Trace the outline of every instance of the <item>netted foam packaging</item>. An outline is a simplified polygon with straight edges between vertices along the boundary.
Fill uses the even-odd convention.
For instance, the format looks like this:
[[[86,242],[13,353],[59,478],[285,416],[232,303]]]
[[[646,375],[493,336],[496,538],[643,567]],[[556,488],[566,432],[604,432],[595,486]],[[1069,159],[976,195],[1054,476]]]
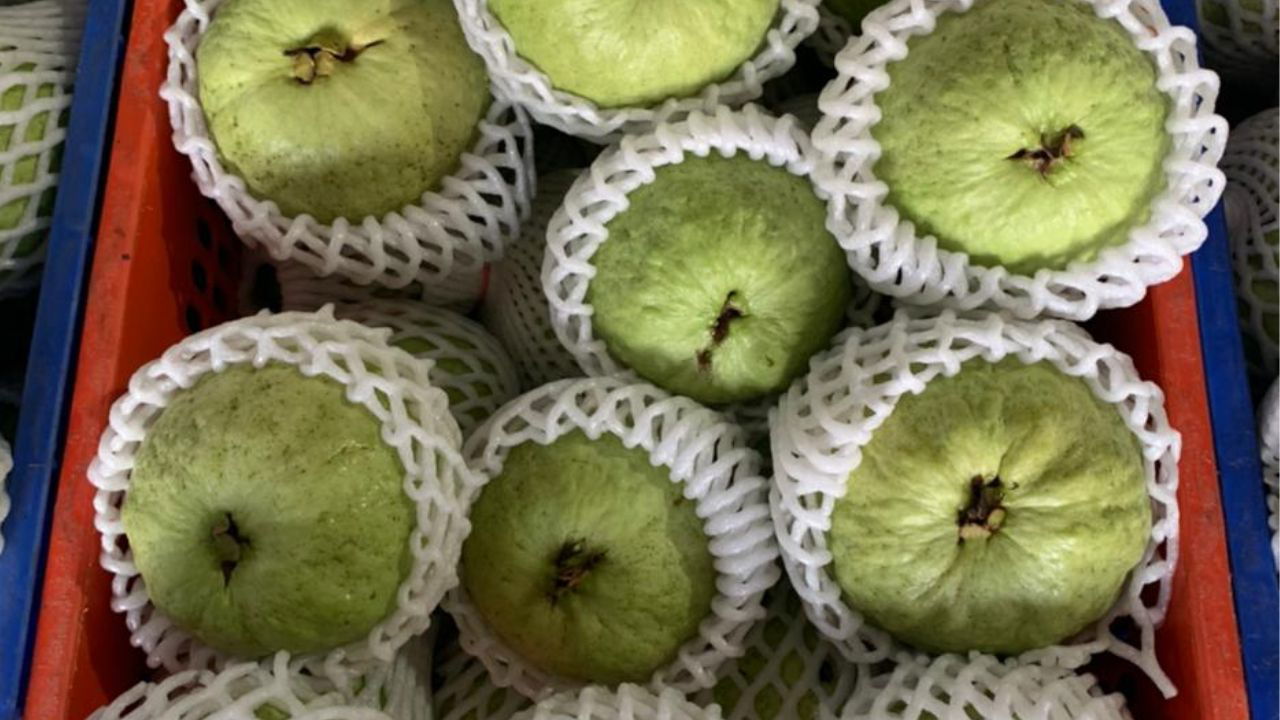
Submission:
[[[727,720],[772,720],[777,717],[792,720],[835,720],[854,689],[857,671],[805,618],[802,603],[784,578],[766,594],[767,617],[753,627],[747,637],[745,655],[733,660],[721,674],[721,678],[715,687],[693,696],[699,705],[719,704]]]
[[[21,295],[35,287],[46,252],[46,243],[58,181],[85,10],[83,0],[43,0],[18,6],[0,8],[0,297]]]
[[[400,648],[429,627],[432,611],[458,579],[456,567],[468,526],[461,500],[474,492],[475,481],[460,452],[461,434],[450,413],[445,392],[429,384],[430,364],[386,343],[391,332],[335,319],[331,307],[316,313],[262,314],[221,325],[189,337],[134,373],[127,392],[113,404],[96,456],[88,469],[88,479],[98,490],[94,500],[95,526],[102,535],[101,565],[112,574],[112,609],[125,615],[131,643],[146,652],[148,665],[170,671],[224,667],[230,658],[200,643],[153,605],[129,549],[121,517],[136,455],[149,429],[173,398],[207,374],[245,363],[259,368],[271,362],[293,365],[306,377],[324,376],[346,387],[347,400],[363,406],[381,422],[384,441],[396,450],[405,469],[404,491],[416,505],[416,526],[410,537],[412,567],[397,592],[397,608],[370,631],[366,640],[305,658],[304,669],[348,692],[357,677],[393,659]]]
[[[1020,720],[1130,720],[1123,697],[1117,694],[1105,695],[1094,677],[1060,667],[1020,664],[1012,660],[1000,661],[989,655],[973,653],[967,657],[951,654],[931,658],[903,653],[891,667],[878,674],[867,674],[842,715],[843,720]]]
[[[500,688],[493,683],[483,662],[463,651],[457,641],[446,644],[440,651],[434,669],[441,682],[434,695],[435,720],[510,720],[516,713],[533,705],[532,701],[509,688]]]
[[[687,641],[670,664],[655,671],[649,683],[654,688],[669,686],[687,693],[713,685],[724,661],[740,653],[747,632],[765,614],[761,602],[764,592],[780,577],[776,564],[777,549],[769,522],[765,480],[760,473],[760,455],[747,447],[745,432],[725,417],[684,397],[673,396],[653,386],[612,377],[559,380],[512,400],[467,440],[465,451],[469,465],[483,484],[500,474],[510,449],[530,441],[545,445],[578,429],[594,440],[607,433],[618,438],[625,447],[645,449],[653,465],[668,468],[672,482],[682,485],[684,497],[694,502],[697,515],[702,519],[717,572],[716,595],[711,604],[712,613],[701,621],[698,636]],[[484,621],[461,584],[449,592],[443,605],[458,624],[462,648],[483,661],[496,685],[511,688],[531,699],[541,699],[557,691],[578,688],[580,684],[533,667],[504,644]],[[472,503],[482,487],[473,489]]]
[[[690,702],[678,692],[669,688],[653,691],[635,685],[623,684],[614,692],[595,686],[586,688],[577,693],[567,692],[554,696],[517,715],[515,720],[721,720],[722,716],[718,706],[703,708]]]
[[[814,33],[806,40],[806,44],[813,48],[817,56],[826,65],[832,68],[836,56],[845,47],[848,42],[858,31],[847,19],[829,9],[824,2],[818,6],[819,16],[819,23]]]
[[[1273,382],[1261,404],[1258,421],[1259,442],[1261,453],[1263,476],[1267,489],[1267,502],[1269,513],[1269,525],[1273,534],[1272,547],[1276,560],[1278,573],[1280,570],[1280,536],[1276,533],[1280,525],[1280,499],[1278,495],[1280,491],[1280,382]]]
[[[461,315],[408,300],[376,300],[360,305],[337,305],[334,311],[339,318],[352,320],[370,327],[392,329],[389,343],[408,351],[417,358],[433,361],[430,377],[433,385],[445,391],[449,399],[449,408],[465,437],[496,412],[499,407],[519,393],[515,365],[497,340],[477,323]]]
[[[812,137],[820,158],[814,177],[832,195],[828,225],[848,252],[851,265],[876,291],[920,305],[942,304],[966,310],[989,305],[1025,318],[1048,314],[1076,320],[1087,319],[1101,309],[1131,306],[1144,297],[1147,287],[1173,278],[1182,267],[1182,256],[1196,250],[1208,235],[1202,218],[1216,205],[1226,182],[1216,166],[1227,138],[1227,122],[1212,112],[1218,89],[1218,76],[1198,66],[1194,32],[1184,27],[1172,26],[1157,0],[1075,0],[1092,4],[1099,16],[1116,20],[1133,36],[1135,45],[1149,55],[1158,72],[1157,84],[1170,101],[1166,125],[1172,147],[1163,164],[1168,187],[1152,202],[1150,220],[1130,231],[1128,243],[1103,250],[1090,262],[1072,262],[1065,270],[1040,270],[1032,276],[1012,274],[1004,268],[972,265],[967,254],[940,249],[934,236],[922,236],[885,201],[889,189],[876,178],[873,168],[882,151],[871,130],[881,117],[874,95],[889,85],[888,64],[907,56],[909,38],[932,31],[941,13],[967,10],[975,0],[894,0],[872,12],[863,22],[862,31],[836,58],[839,75],[821,94],[819,105],[823,115]]]
[[[844,332],[827,352],[811,361],[809,374],[792,385],[772,419],[772,443],[775,480],[769,497],[785,567],[811,622],[853,662],[874,663],[889,658],[902,647],[885,632],[868,624],[861,614],[847,604],[834,577],[827,536],[835,501],[847,492],[847,477],[861,462],[861,450],[904,394],[919,394],[933,378],[955,375],[965,361],[978,358],[991,363],[1013,355],[1025,363],[1048,361],[1064,374],[1084,380],[1098,397],[1114,406],[1142,446],[1146,485],[1153,513],[1150,538],[1141,560],[1129,576],[1113,608],[1092,627],[1062,645],[1028,651],[1018,660],[1077,668],[1096,653],[1111,652],[1141,667],[1164,693],[1171,694],[1174,688],[1159,666],[1154,647],[1155,627],[1165,618],[1178,551],[1177,461],[1181,446],[1180,436],[1168,423],[1160,387],[1140,379],[1130,358],[1111,346],[1097,343],[1078,327],[1062,320],[1023,321],[999,313],[942,311],[932,314],[899,310],[891,321],[868,330],[853,328]],[[1116,634],[1111,623],[1124,617],[1134,628],[1132,645]]]
[[[779,11],[760,49],[754,57],[744,62],[728,79],[707,86],[695,97],[671,98],[654,107],[601,108],[581,96],[555,89],[547,75],[516,54],[515,41],[489,9],[487,0],[455,0],[466,36],[473,49],[483,57],[498,92],[525,109],[539,122],[567,133],[600,143],[612,142],[626,135],[648,132],[663,123],[679,120],[694,112],[710,112],[722,105],[740,105],[761,96],[764,83],[783,74],[795,64],[795,47],[818,26],[817,0],[781,0]]]
[[[581,373],[592,377],[614,375],[635,377],[634,373],[611,357],[604,342],[594,336],[591,319],[594,310],[585,298],[595,269],[590,259],[608,238],[607,224],[628,207],[627,195],[653,180],[656,168],[681,162],[687,153],[704,158],[714,151],[727,158],[741,153],[801,177],[810,177],[816,159],[809,138],[794,116],[772,117],[753,104],[737,111],[721,106],[712,116],[697,111],[681,121],[661,125],[651,134],[627,137],[601,154],[589,170],[578,176],[549,224],[541,285],[548,301],[553,329],[562,346],[575,358]],[[727,411],[755,433],[768,429],[761,425],[774,401],[773,397],[734,405]],[[855,283],[855,294],[847,312],[850,322],[865,323],[879,305],[879,296]],[[828,195],[815,185],[817,195],[826,201]]]
[[[7,478],[13,467],[13,461],[10,446],[4,438],[0,436],[0,554],[4,551],[3,523],[9,513],[11,506],[11,502],[7,492],[6,485]]]
[[[1233,129],[1221,163],[1227,177],[1226,206],[1237,292],[1242,317],[1251,347],[1248,359],[1255,379],[1267,382],[1274,376],[1280,357],[1280,307],[1276,298],[1280,292],[1280,110],[1274,108],[1256,115]]]
[[[251,246],[262,245],[277,262],[292,258],[323,276],[336,274],[362,284],[377,283],[397,289],[418,281],[433,294],[444,296],[460,287],[478,291],[485,263],[501,258],[505,242],[517,234],[534,187],[532,131],[525,113],[496,95],[485,118],[478,124],[476,145],[460,158],[460,167],[434,190],[425,192],[418,203],[378,218],[341,218],[326,226],[306,214],[287,218],[272,200],[252,196],[243,179],[229,172],[220,160],[199,102],[195,52],[221,0],[185,0],[185,9],[164,36],[169,48],[168,76],[159,93],[168,103],[175,147],[192,161],[194,179],[202,194],[216,201],[232,222],[235,232]]]
[[[484,300],[481,316],[484,324],[520,362],[517,367],[522,388],[527,391],[553,381],[581,375],[577,362],[555,336],[547,299],[542,289],[541,276],[548,224],[580,170],[561,170],[539,179],[539,191],[533,202],[533,210],[518,239],[511,244],[503,261],[494,267],[490,289]]]
[[[1197,0],[1196,5],[1200,31],[1204,41],[1207,64],[1229,76],[1257,85],[1263,91],[1270,82],[1270,91],[1274,91],[1280,22],[1277,11],[1277,0]]]
[[[288,654],[281,651],[270,661],[236,663],[217,673],[207,670],[186,670],[171,675],[158,682],[138,684],[92,714],[88,720],[261,720],[274,717],[285,717],[294,720],[409,720],[409,716],[389,715],[377,709],[352,704],[340,693],[291,667]]]
[[[252,253],[258,263],[264,262],[275,268],[275,277],[279,287],[283,309],[312,310],[330,302],[359,303],[378,298],[395,298],[417,300],[430,305],[466,312],[470,311],[484,294],[485,273],[454,275],[434,283],[415,281],[401,288],[390,288],[375,282],[363,285],[338,275],[321,276],[304,264],[293,261],[276,262],[260,249]]]

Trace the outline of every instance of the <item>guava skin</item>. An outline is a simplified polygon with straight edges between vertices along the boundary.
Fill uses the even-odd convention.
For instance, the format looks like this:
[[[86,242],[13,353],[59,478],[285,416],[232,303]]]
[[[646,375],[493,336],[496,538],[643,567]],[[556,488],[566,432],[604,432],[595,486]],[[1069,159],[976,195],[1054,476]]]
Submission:
[[[608,237],[591,258],[596,270],[585,297],[593,308],[592,329],[615,359],[664,389],[710,404],[744,401],[779,391],[806,370],[808,361],[841,328],[852,293],[852,279],[842,250],[825,227],[826,208],[808,180],[740,154],[726,158],[714,154],[703,159],[689,155],[682,162],[657,168],[655,180],[628,195],[629,207],[607,223]]]
[[[178,393],[155,421],[138,452],[122,514],[126,537],[154,605],[206,645],[236,657],[255,658],[283,649],[297,654],[324,650],[359,640],[396,608],[396,594],[413,561],[408,539],[415,525],[415,506],[403,490],[404,469],[395,450],[381,439],[381,424],[367,409],[346,400],[343,387],[328,378],[303,376],[294,366],[272,364],[259,369],[242,364],[203,376],[194,387]]]
[[[462,582],[472,601],[496,636],[533,666],[560,677],[604,685],[647,681],[655,671],[670,662],[684,643],[697,635],[699,623],[709,615],[717,576],[701,520],[665,468],[652,465],[644,448],[627,448],[609,433],[593,441],[580,431],[574,431],[545,446],[531,441],[511,449],[501,472],[486,485],[470,513],[472,531],[462,550]]]
[[[967,253],[975,264],[1029,275],[1040,269],[1062,269],[1074,261],[1092,261],[1103,248],[1125,244],[1132,229],[1149,220],[1152,200],[1167,187],[1162,164],[1171,147],[1165,128],[1168,100],[1156,86],[1156,67],[1118,22],[1097,17],[1088,3],[1047,0],[979,0],[968,12],[943,12],[932,34],[910,38],[907,58],[888,64],[891,85],[875,97],[883,118],[870,130],[883,149],[873,173],[889,187],[887,202],[917,226],[917,233],[935,235],[942,249]]]
[[[219,155],[228,170],[243,178],[253,195],[275,201],[285,216],[309,214],[324,224],[342,216],[355,222],[368,216],[378,217],[416,203],[458,167],[461,155],[473,146],[477,126],[490,104],[487,75],[482,60],[468,48],[451,1],[444,0],[230,0],[219,7],[196,52],[200,101]]]
[[[517,53],[548,76],[554,88],[573,93],[605,108],[655,105],[668,98],[694,96],[706,86],[729,77],[744,62],[756,55],[780,6],[779,0],[536,0],[489,0],[488,7],[512,36]]]
[[[1152,524],[1141,447],[1113,406],[1098,399],[1082,380],[1065,375],[1046,362],[1025,365],[1013,357],[995,364],[973,359],[955,376],[931,380],[921,394],[904,396],[862,450],[862,462],[849,476],[846,494],[835,503],[828,536],[836,578],[848,602],[877,626],[924,651],[1013,654],[1058,643],[1087,627],[1109,610],[1145,549]]]

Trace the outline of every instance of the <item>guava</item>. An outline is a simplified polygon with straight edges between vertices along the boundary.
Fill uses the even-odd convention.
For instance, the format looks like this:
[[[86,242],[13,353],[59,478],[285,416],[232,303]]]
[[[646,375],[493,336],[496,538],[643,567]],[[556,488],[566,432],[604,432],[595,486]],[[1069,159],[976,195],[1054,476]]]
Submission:
[[[728,78],[741,64],[757,54],[779,9],[779,0],[514,0],[488,0],[488,7],[513,38],[516,53],[547,75],[554,88],[572,93],[603,107],[650,106],[669,98],[695,95],[706,86]]]
[[[943,12],[933,32],[909,39],[907,56],[888,65],[890,86],[875,96],[883,118],[870,131],[883,149],[873,173],[889,187],[886,202],[946,250],[967,253],[974,264],[1027,274],[1094,259],[1102,249],[1125,244],[1131,231],[1149,219],[1154,198],[1167,187],[1162,164],[1171,147],[1165,128],[1169,101],[1156,85],[1157,71],[1151,59],[1117,21],[1098,17],[1090,3],[1049,0],[979,0],[966,12]]]
[[[17,243],[11,254],[0,248],[0,256],[23,258],[31,255],[42,246],[46,232],[42,231],[26,234],[20,237],[11,237],[7,231],[15,231],[26,217],[31,203],[36,203],[36,217],[46,218],[52,215],[57,187],[50,187],[37,194],[23,194],[0,206],[0,244]],[[14,124],[0,124],[0,156],[21,145],[40,143],[53,128],[66,128],[69,112],[48,110],[37,113],[21,128]],[[60,168],[64,144],[59,143],[48,149],[17,158],[11,170],[0,163],[0,176],[5,176],[11,188],[34,184],[46,172],[57,173]],[[21,83],[10,87],[0,94],[0,113],[17,113],[29,103],[54,96],[58,87],[52,83],[41,83],[33,89],[29,84]],[[23,63],[11,68],[0,68],[0,79],[13,75],[20,75],[36,71],[35,63]],[[48,170],[44,170],[47,154]],[[0,264],[0,277],[4,274]]]
[[[416,203],[458,167],[462,153],[470,150],[490,100],[484,63],[468,47],[450,0],[230,0],[220,5],[196,51],[200,101],[218,152],[227,170],[241,177],[255,196],[275,201],[284,215],[309,214],[325,224],[341,217],[353,220],[382,215]]]
[[[359,640],[396,608],[398,587],[413,564],[409,538],[415,524],[415,506],[403,489],[405,472],[396,451],[382,440],[381,423],[365,408],[347,400],[342,385],[325,377],[305,377],[292,365],[270,364],[260,369],[241,364],[203,376],[193,387],[179,392],[157,417],[139,448],[121,516],[134,560],[154,605],[202,643],[232,656],[254,658],[282,649],[295,654],[322,651]]]
[[[888,0],[823,0],[824,5],[834,13],[847,21],[856,33],[858,33],[863,19],[873,10],[884,4]]]
[[[955,376],[932,379],[920,394],[903,396],[863,449],[861,462],[848,478],[846,494],[835,503],[828,538],[837,581],[847,601],[875,625],[923,651],[1013,654],[1058,643],[1085,629],[1111,609],[1129,573],[1142,558],[1152,524],[1141,447],[1115,407],[1097,398],[1083,380],[1065,375],[1047,362],[1024,365],[1014,357],[994,364],[972,359]]]
[[[825,227],[826,207],[808,180],[741,154],[727,158],[687,156],[682,162],[657,168],[654,181],[629,193],[629,207],[607,223],[608,237],[590,259],[596,268],[585,298],[593,308],[592,329],[615,359],[664,389],[711,404],[745,401],[780,391],[807,368],[808,360],[841,328],[852,293],[852,279],[843,252]]]
[[[462,550],[462,582],[471,600],[495,635],[533,667],[563,678],[605,686],[646,680],[674,658],[680,646],[697,635],[700,622],[710,614],[717,576],[700,517],[666,468],[653,465],[643,447],[628,448],[609,433],[593,440],[581,431],[573,431],[546,445],[528,441],[511,449],[500,472],[486,484],[469,514],[473,529]]]

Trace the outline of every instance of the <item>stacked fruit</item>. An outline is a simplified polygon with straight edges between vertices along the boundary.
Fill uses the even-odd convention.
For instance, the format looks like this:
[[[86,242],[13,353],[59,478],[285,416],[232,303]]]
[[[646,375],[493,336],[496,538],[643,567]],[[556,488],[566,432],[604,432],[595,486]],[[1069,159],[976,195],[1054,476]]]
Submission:
[[[1124,703],[1079,669],[1102,652],[1131,660],[1171,693],[1152,646],[1176,560],[1178,436],[1167,426],[1160,389],[1139,379],[1130,359],[1069,322],[1135,303],[1205,239],[1202,217],[1221,194],[1222,121],[1212,114],[1216,79],[1196,67],[1194,44],[1150,3],[1091,0],[896,1],[869,15],[837,59],[814,126],[743,103],[760,97],[813,109],[811,66],[782,78],[818,22],[817,0],[659,2],[458,0],[191,0],[169,34],[174,141],[245,240],[268,251],[258,314],[192,335],[140,370],[115,406],[90,473],[116,609],[126,613],[133,640],[170,679],[133,689],[101,717],[415,717],[425,707],[446,718],[936,718],[1125,717]],[[462,316],[484,294],[483,328]]]

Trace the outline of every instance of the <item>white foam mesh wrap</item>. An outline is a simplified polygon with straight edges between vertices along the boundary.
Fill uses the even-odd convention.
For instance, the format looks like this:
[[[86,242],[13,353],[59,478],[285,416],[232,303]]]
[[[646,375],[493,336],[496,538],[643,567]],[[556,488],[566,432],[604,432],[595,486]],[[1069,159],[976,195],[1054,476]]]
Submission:
[[[539,703],[536,707],[516,715],[517,720],[721,720],[722,716],[717,706],[702,708],[690,702],[678,692],[669,688],[653,691],[635,685],[623,684],[614,692],[593,686],[576,693],[562,693]]]
[[[726,720],[772,720],[777,717],[795,720],[832,720],[837,717],[854,689],[857,671],[806,619],[801,602],[786,580],[782,580],[766,594],[767,616],[753,627],[746,639],[744,656],[730,661],[715,688],[698,693],[693,699],[700,705],[720,704]]]
[[[13,460],[10,446],[4,438],[0,436],[0,554],[4,551],[3,523],[11,510],[11,501],[7,492],[6,485],[7,478],[13,467]]]
[[[1275,81],[1280,21],[1277,11],[1277,0],[1195,0],[1200,32],[1204,40],[1206,59],[1211,66],[1233,76],[1262,83]]]
[[[494,269],[491,286],[482,306],[482,321],[515,357],[520,359],[518,370],[522,387],[526,392],[551,381],[582,375],[575,358],[559,341],[553,328],[548,302],[542,288],[541,277],[548,224],[580,170],[561,170],[539,178],[539,191],[534,199],[532,213],[519,238],[509,246],[507,255]]]
[[[1276,560],[1278,573],[1280,570],[1280,536],[1276,533],[1280,525],[1280,496],[1280,417],[1280,382],[1273,382],[1263,399],[1260,407],[1258,421],[1259,442],[1261,454],[1263,478],[1267,489],[1267,502],[1269,518],[1269,526],[1272,532],[1272,549]]]
[[[217,673],[206,670],[186,670],[171,675],[156,683],[141,682],[92,714],[88,720],[262,720],[256,711],[283,711],[293,720],[411,720],[410,716],[392,716],[374,708],[351,704],[330,686],[297,672],[290,664],[288,654],[282,652],[262,663],[243,662],[231,665]]]
[[[951,654],[933,658],[903,654],[891,668],[875,675],[868,674],[845,709],[842,720],[1034,720],[1129,720],[1123,697],[1116,694],[1104,695],[1094,677],[1060,667],[1020,664],[1012,660],[1002,662],[989,655],[973,653],[967,657]]]
[[[40,212],[46,195],[56,190],[59,178],[58,156],[66,137],[66,116],[70,108],[85,9],[83,0],[41,0],[17,6],[0,7],[0,137],[7,134],[8,140],[0,144],[0,218],[16,213],[0,227],[0,297],[23,294],[36,286],[46,250],[46,236],[52,221],[48,211]],[[7,107],[14,97],[21,98],[17,107]]]
[[[326,276],[336,273],[362,284],[374,282],[397,288],[417,281],[428,287],[457,284],[473,286],[485,263],[501,258],[505,242],[517,234],[533,191],[531,127],[523,111],[496,97],[477,129],[478,139],[470,152],[462,155],[459,169],[444,179],[436,190],[423,193],[420,202],[379,218],[339,219],[327,226],[306,215],[286,218],[273,201],[252,196],[242,178],[228,172],[220,160],[199,104],[195,52],[221,0],[185,0],[185,9],[165,35],[169,50],[168,76],[159,93],[168,103],[175,148],[191,159],[194,179],[202,194],[216,201],[232,222],[235,232],[250,245],[262,245],[278,261],[293,259]]]
[[[439,688],[434,695],[435,720],[509,720],[518,712],[531,706],[533,702],[510,688],[497,687],[491,680],[487,669],[481,661],[467,653],[456,643],[451,643],[441,650],[435,670],[441,681]]]
[[[335,312],[339,318],[354,320],[370,327],[391,329],[390,343],[408,350],[417,358],[432,361],[430,376],[432,385],[445,391],[450,401],[450,409],[465,437],[496,412],[499,407],[519,393],[515,366],[499,342],[477,323],[459,314],[425,305],[417,301],[384,299],[353,306],[336,306]]]
[[[764,83],[783,74],[795,64],[795,47],[818,26],[817,0],[781,0],[780,9],[757,54],[742,64],[729,79],[706,86],[696,97],[669,99],[654,107],[601,108],[582,97],[555,89],[547,76],[517,54],[513,38],[489,10],[487,0],[455,0],[466,36],[473,49],[483,57],[498,92],[524,108],[539,122],[567,133],[601,143],[611,142],[627,134],[648,132],[661,123],[679,120],[693,112],[709,112],[722,105],[740,105],[761,96]]]
[[[684,643],[671,663],[654,671],[651,687],[669,686],[687,692],[711,686],[725,660],[738,654],[751,625],[764,615],[761,596],[778,578],[776,542],[769,521],[765,478],[760,475],[760,455],[747,447],[745,431],[725,417],[686,398],[671,395],[651,385],[610,377],[565,380],[552,383],[513,400],[468,439],[465,450],[470,467],[486,482],[501,473],[505,459],[512,448],[527,442],[547,444],[576,429],[595,439],[606,433],[616,436],[626,447],[644,449],[653,465],[668,468],[672,482],[682,485],[684,497],[695,503],[717,571],[716,588],[709,615],[700,623],[698,635]],[[462,648],[483,660],[497,686],[510,687],[528,697],[538,700],[556,691],[576,688],[581,684],[552,675],[526,662],[492,633],[461,584],[447,595],[444,605],[458,624]]]
[[[821,93],[819,105],[824,117],[812,134],[821,158],[814,175],[832,196],[828,226],[844,245],[853,268],[877,291],[918,304],[943,304],[963,309],[994,306],[1027,318],[1047,314],[1078,320],[1088,319],[1100,309],[1131,306],[1143,298],[1147,287],[1171,279],[1182,268],[1182,257],[1198,248],[1208,235],[1202,218],[1215,206],[1224,188],[1223,174],[1216,168],[1227,138],[1227,122],[1212,112],[1218,89],[1218,76],[1198,66],[1195,36],[1188,28],[1172,26],[1157,0],[1073,0],[1090,3],[1099,16],[1117,21],[1133,36],[1135,45],[1149,55],[1158,72],[1157,84],[1171,102],[1166,123],[1172,147],[1164,165],[1168,187],[1153,200],[1150,220],[1131,231],[1125,245],[1103,249],[1093,262],[1073,262],[1064,270],[1042,270],[1031,276],[1010,274],[1005,268],[971,265],[966,254],[942,250],[933,236],[922,236],[886,202],[888,188],[872,171],[881,151],[871,132],[880,115],[874,95],[889,85],[888,64],[907,56],[910,37],[931,32],[941,13],[967,10],[975,0],[894,0],[869,14],[861,32],[836,58],[838,77]]]
[[[410,638],[427,630],[432,610],[457,579],[456,564],[469,526],[461,504],[476,482],[460,454],[461,434],[449,412],[446,394],[429,383],[430,365],[387,343],[389,332],[334,319],[331,307],[317,313],[262,314],[221,325],[189,337],[134,373],[127,392],[113,404],[97,453],[88,470],[88,480],[96,487],[94,524],[102,536],[101,565],[112,574],[112,609],[125,615],[131,643],[146,652],[148,665],[170,671],[222,667],[231,659],[198,642],[153,605],[127,545],[121,514],[136,456],[152,424],[175,396],[194,385],[203,375],[245,363],[260,367],[272,362],[295,365],[304,376],[324,376],[346,387],[347,399],[368,409],[381,423],[383,440],[396,450],[405,469],[404,491],[416,505],[416,526],[410,537],[412,566],[397,595],[397,608],[370,631],[367,639],[307,658],[307,670],[347,690],[355,677],[380,663],[389,662]]]
[[[321,276],[306,265],[294,261],[274,262],[261,249],[252,252],[257,261],[270,263],[275,269],[283,309],[310,311],[330,302],[359,303],[375,298],[400,298],[418,300],[428,304],[465,312],[474,306],[484,291],[484,272],[455,274],[438,282],[427,284],[417,280],[401,288],[389,288],[376,282],[364,285],[339,275]]]
[[[1280,354],[1277,341],[1280,337],[1280,312],[1275,295],[1280,286],[1280,144],[1280,110],[1273,108],[1254,116],[1233,129],[1221,164],[1228,180],[1226,208],[1237,294],[1245,326],[1256,346],[1260,357],[1249,357],[1255,373],[1267,379],[1274,375]]]
[[[817,29],[805,42],[813,48],[820,60],[827,66],[833,66],[835,57],[846,45],[849,40],[858,31],[845,18],[827,8],[823,2],[819,6],[819,23]]]
[[[826,537],[835,501],[846,493],[848,476],[861,462],[861,450],[904,394],[918,394],[935,377],[955,375],[965,361],[978,358],[991,363],[1012,355],[1027,363],[1047,360],[1066,375],[1082,378],[1099,398],[1114,405],[1142,446],[1147,489],[1153,513],[1151,535],[1141,561],[1129,577],[1114,607],[1090,629],[1063,645],[1029,651],[1020,660],[1078,668],[1095,653],[1112,652],[1141,667],[1167,695],[1174,688],[1157,663],[1153,632],[1166,613],[1178,551],[1177,461],[1181,446],[1180,436],[1168,423],[1160,387],[1140,379],[1130,358],[1113,347],[1097,343],[1075,325],[1061,321],[1021,321],[1002,314],[945,310],[934,316],[900,310],[890,322],[867,330],[855,327],[844,332],[830,350],[812,360],[809,375],[792,385],[772,419],[772,452],[776,476],[770,498],[784,564],[812,622],[853,662],[872,663],[887,659],[900,646],[885,632],[872,626],[845,601],[834,577]],[[1128,617],[1137,629],[1136,645],[1128,644],[1110,630],[1113,619]]]

